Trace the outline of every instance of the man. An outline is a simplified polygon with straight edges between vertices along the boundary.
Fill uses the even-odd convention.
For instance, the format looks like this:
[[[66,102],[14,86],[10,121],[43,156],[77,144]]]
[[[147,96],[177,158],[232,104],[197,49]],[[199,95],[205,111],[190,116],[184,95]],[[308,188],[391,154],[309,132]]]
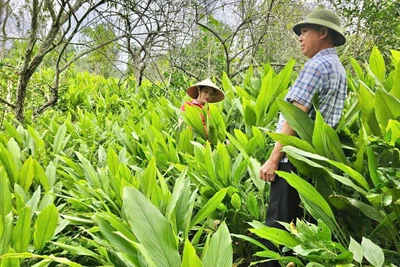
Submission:
[[[311,115],[314,111],[312,103],[314,95],[318,92],[319,109],[326,123],[333,127],[337,125],[341,116],[347,89],[346,73],[336,53],[335,46],[343,45],[346,40],[343,34],[339,17],[332,12],[327,10],[318,9],[311,12],[305,19],[294,26],[293,30],[298,36],[302,52],[309,60],[306,64],[286,96],[285,99]],[[269,158],[260,169],[260,178],[267,182],[271,182],[269,203],[266,218],[266,225],[272,227],[283,228],[278,221],[288,222],[295,221],[299,209],[300,198],[296,190],[289,185],[286,181],[275,174],[276,169],[289,172],[296,170],[281,150],[283,146],[277,141]],[[277,128],[277,132],[289,135],[297,135],[281,114]],[[280,266],[277,261],[271,261],[262,266]],[[273,251],[277,251],[276,247],[268,242],[267,247]]]

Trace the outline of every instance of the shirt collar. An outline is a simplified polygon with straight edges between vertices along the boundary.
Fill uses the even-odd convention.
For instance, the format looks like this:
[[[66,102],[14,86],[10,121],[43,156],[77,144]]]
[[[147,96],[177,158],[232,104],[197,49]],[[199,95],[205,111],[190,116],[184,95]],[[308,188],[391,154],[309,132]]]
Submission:
[[[335,54],[336,56],[337,52],[336,54],[336,49],[334,48],[327,48],[325,49],[324,49],[320,51],[315,55],[314,56],[313,58],[318,58],[318,57],[330,54]]]

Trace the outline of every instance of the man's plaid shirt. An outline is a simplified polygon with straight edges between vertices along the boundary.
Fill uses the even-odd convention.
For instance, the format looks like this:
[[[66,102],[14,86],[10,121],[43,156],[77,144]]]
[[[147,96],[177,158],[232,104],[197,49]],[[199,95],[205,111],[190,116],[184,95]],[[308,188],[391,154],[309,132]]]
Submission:
[[[337,125],[341,117],[347,90],[346,72],[340,61],[334,48],[329,48],[319,52],[307,62],[285,98],[289,102],[295,101],[310,109],[310,116],[316,115],[311,109],[313,105],[313,98],[316,92],[318,92],[319,111],[327,124],[333,127]],[[278,125],[276,131],[280,132],[283,122],[285,121],[282,115],[280,115]]]

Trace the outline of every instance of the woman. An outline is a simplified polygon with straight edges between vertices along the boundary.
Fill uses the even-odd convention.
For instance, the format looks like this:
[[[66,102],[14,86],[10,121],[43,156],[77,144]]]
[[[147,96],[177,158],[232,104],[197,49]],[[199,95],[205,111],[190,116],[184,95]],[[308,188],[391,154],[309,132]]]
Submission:
[[[185,111],[186,106],[194,106],[203,109],[206,103],[215,103],[223,100],[225,96],[221,89],[219,89],[210,79],[206,79],[189,87],[186,91],[188,95],[193,99],[186,102],[181,106],[181,111]],[[202,114],[200,114],[205,129],[206,131],[206,124],[205,119]],[[183,120],[179,117],[178,126],[180,126]]]

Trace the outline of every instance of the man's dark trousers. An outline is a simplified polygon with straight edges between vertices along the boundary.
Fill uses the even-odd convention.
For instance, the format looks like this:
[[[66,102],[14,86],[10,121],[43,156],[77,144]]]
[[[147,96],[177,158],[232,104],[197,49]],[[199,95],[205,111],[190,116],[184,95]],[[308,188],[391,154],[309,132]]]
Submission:
[[[300,198],[298,193],[296,189],[289,185],[286,180],[276,175],[274,182],[271,182],[270,190],[269,203],[267,210],[265,223],[267,226],[282,229],[286,229],[277,221],[288,222],[286,223],[294,222],[298,216],[301,210],[299,206],[300,202]],[[285,163],[280,163],[278,170],[287,172],[296,171],[295,167],[289,162]],[[279,261],[271,261],[267,262],[258,264],[258,266],[263,267],[280,267]],[[270,250],[277,252],[279,251],[277,247],[267,240],[262,241],[266,247]]]

